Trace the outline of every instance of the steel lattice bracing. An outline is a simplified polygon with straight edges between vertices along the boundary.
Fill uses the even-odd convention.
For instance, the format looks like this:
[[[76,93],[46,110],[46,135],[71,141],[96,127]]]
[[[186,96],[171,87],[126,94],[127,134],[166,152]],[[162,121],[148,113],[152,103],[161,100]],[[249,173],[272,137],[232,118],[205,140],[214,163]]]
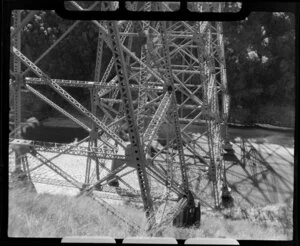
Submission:
[[[194,207],[193,199],[200,200],[202,204],[218,207],[220,202],[220,182],[224,167],[222,160],[222,144],[226,143],[226,127],[228,114],[228,98],[222,28],[221,23],[176,21],[90,21],[90,25],[95,26],[99,32],[95,57],[95,70],[92,81],[84,81],[57,79],[46,73],[36,64],[48,53],[70,32],[76,27],[79,21],[74,22],[56,42],[51,46],[34,62],[22,53],[20,44],[22,23],[17,11],[13,16],[14,22],[14,30],[11,52],[14,63],[13,71],[15,75],[11,80],[15,82],[12,87],[15,94],[14,107],[16,127],[19,123],[21,110],[19,85],[22,80],[29,91],[84,129],[90,134],[87,138],[74,145],[38,142],[23,142],[18,135],[10,144],[30,146],[38,165],[30,168],[30,161],[23,161],[32,172],[38,172],[41,166],[46,166],[70,184],[89,194],[110,211],[115,211],[99,197],[95,198],[93,191],[107,186],[112,179],[118,180],[121,187],[139,192],[152,232],[171,222],[187,207]],[[55,166],[52,161],[63,155],[69,155],[86,157],[85,180],[77,184],[69,174]],[[195,181],[205,167],[210,168],[214,194],[209,200],[203,201],[201,192],[195,189]],[[35,88],[37,84],[48,85],[78,111],[78,116],[71,113],[57,105],[56,101],[49,99]],[[133,2],[126,6],[134,11],[144,10],[148,11],[158,9],[166,10],[170,8],[169,3]],[[80,87],[90,92],[90,109],[86,108],[67,91],[67,87]],[[195,124],[206,123],[206,131],[193,138],[188,128]],[[107,66],[102,62],[104,46],[111,49],[112,53]],[[126,176],[136,172],[137,185],[131,185]],[[159,207],[154,201],[154,197],[163,197],[166,206]],[[116,8],[117,4],[101,2],[101,9]],[[201,11],[209,6],[204,3],[193,3],[193,7]],[[77,10],[84,10],[79,3],[72,1],[69,6]],[[82,121],[79,114],[89,119],[90,126]],[[45,152],[56,153],[54,157],[48,158],[44,156]],[[32,71],[37,77],[24,77],[28,71]],[[34,14],[32,11],[23,21],[27,23]],[[217,3],[214,7],[221,11],[222,5]],[[26,66],[26,70],[21,71],[21,62]],[[35,174],[35,180],[42,180],[40,175]],[[92,3],[89,9],[96,7],[99,3]],[[221,125],[224,130],[225,139],[222,138]],[[87,146],[80,145],[85,141],[89,142]],[[43,178],[53,183],[55,179]],[[119,216],[118,212],[111,212]]]

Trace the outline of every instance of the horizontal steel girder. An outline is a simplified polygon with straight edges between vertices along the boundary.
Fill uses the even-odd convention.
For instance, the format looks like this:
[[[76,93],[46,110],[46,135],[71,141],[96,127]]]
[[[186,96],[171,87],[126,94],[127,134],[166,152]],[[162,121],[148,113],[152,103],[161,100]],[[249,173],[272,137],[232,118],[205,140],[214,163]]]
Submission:
[[[56,153],[60,153],[66,150],[66,149],[71,148],[71,149],[66,152],[65,153],[65,154],[81,156],[89,156],[89,154],[94,154],[97,158],[106,159],[112,159],[125,160],[125,155],[118,155],[114,152],[110,151],[108,148],[94,147],[73,146],[70,144],[66,144],[51,142],[34,141],[30,140],[18,139],[14,139],[9,143],[11,144],[20,145],[24,145],[33,147],[38,151]]]
[[[102,92],[101,92],[99,96],[101,96],[105,95],[106,88],[107,89],[115,89],[119,88],[116,82],[114,84],[115,80],[113,80],[105,84],[102,84],[98,82],[92,81],[71,80],[53,79],[52,78],[53,81],[61,86],[75,87],[90,88],[103,88],[105,91]],[[25,77],[25,83],[28,84],[49,85],[43,79],[39,78],[29,77]],[[147,86],[147,90],[159,91],[163,92],[163,86],[158,85],[156,82],[151,82],[149,81]],[[139,89],[140,85],[132,84],[129,87],[130,89],[137,90]],[[202,85],[186,84],[185,85],[186,87],[191,88],[197,88]],[[174,84],[175,88],[181,86],[180,84],[176,83]],[[12,84],[15,80],[9,80]]]

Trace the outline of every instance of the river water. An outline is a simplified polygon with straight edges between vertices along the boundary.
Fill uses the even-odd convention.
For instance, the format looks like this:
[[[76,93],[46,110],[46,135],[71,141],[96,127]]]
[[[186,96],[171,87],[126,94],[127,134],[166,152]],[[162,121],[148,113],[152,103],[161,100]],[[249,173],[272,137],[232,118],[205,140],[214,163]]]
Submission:
[[[258,143],[266,143],[275,144],[290,148],[294,147],[294,131],[285,131],[264,129],[257,127],[247,127],[249,128],[241,127],[228,127],[229,141],[234,142],[240,139],[245,140],[250,140],[254,141]],[[76,137],[78,141],[88,136],[88,132],[81,128],[75,127],[71,127],[55,126],[57,127],[40,125],[35,128],[28,128],[25,134],[24,133],[24,138],[29,140],[42,141],[62,143],[68,143],[73,142]],[[202,133],[207,129],[203,126],[194,126],[189,129],[191,133]]]
[[[254,141],[259,144],[267,143],[272,144],[280,145],[285,147],[292,148],[294,147],[294,132],[292,131],[280,131],[276,130],[262,129],[257,127],[249,128],[243,128],[229,127],[228,132],[230,141],[233,142],[238,138],[240,138],[244,140],[250,140]]]

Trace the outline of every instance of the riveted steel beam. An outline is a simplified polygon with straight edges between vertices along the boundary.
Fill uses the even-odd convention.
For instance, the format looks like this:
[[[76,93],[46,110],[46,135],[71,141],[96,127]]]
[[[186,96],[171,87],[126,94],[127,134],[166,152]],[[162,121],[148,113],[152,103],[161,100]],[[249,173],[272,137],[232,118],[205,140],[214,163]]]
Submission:
[[[152,201],[145,167],[146,165],[145,155],[142,146],[140,142],[140,137],[138,132],[134,114],[132,102],[131,93],[129,89],[129,84],[127,72],[123,52],[122,53],[118,27],[116,22],[111,21],[107,23],[113,55],[115,60],[115,66],[119,80],[119,83],[121,95],[124,105],[124,109],[127,120],[129,136],[131,144],[132,151],[134,154],[132,159],[134,160],[136,165],[140,188],[145,211],[148,218],[152,217],[153,213],[154,214]],[[155,219],[153,217],[153,223],[150,223],[150,226],[155,223]]]

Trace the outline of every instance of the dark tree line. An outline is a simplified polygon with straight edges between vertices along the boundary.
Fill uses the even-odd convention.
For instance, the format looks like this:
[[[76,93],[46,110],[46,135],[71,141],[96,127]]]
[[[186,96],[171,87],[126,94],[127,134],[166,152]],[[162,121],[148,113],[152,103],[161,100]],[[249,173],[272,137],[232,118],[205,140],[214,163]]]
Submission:
[[[228,23],[224,23],[224,28],[226,40],[225,44],[228,69],[228,77],[230,89],[233,94],[235,102],[240,104],[247,105],[254,103],[265,103],[271,100],[275,100],[279,103],[288,104],[292,104],[294,100],[295,78],[295,40],[294,17],[290,14],[284,14],[262,13],[258,12],[251,14],[248,19],[242,22]]]
[[[227,72],[229,89],[232,101],[231,108],[242,108],[249,112],[249,121],[255,121],[262,118],[266,123],[274,123],[280,124],[280,118],[284,118],[283,111],[290,110],[289,118],[293,117],[293,113],[295,101],[295,28],[294,15],[290,13],[280,13],[254,12],[245,21],[237,22],[224,23],[224,31],[226,52]],[[284,123],[292,126],[292,119]],[[268,118],[264,119],[264,115],[270,118],[270,122],[268,122]]]
[[[293,120],[280,121],[280,117],[284,117],[280,111],[287,113],[287,107],[293,113],[295,100],[295,24],[294,15],[290,13],[280,13],[254,12],[246,20],[237,22],[227,22],[223,24],[228,83],[231,100],[231,121],[250,122],[259,121],[282,125],[293,125]],[[93,80],[94,76],[98,31],[97,27],[88,22],[82,21],[49,53],[38,63],[39,67],[53,78],[64,79]],[[52,11],[39,11],[24,29],[22,35],[22,52],[30,59],[34,61],[68,29],[74,22],[62,19]],[[73,88],[70,92],[79,100],[87,105],[89,101],[87,90]],[[104,45],[103,65],[108,64],[111,56],[110,50]],[[54,91],[44,86],[43,91],[50,98],[55,96]],[[33,76],[32,72],[28,72],[25,76]],[[290,112],[287,117],[291,118],[294,114]],[[28,11],[23,11],[24,17]]]

